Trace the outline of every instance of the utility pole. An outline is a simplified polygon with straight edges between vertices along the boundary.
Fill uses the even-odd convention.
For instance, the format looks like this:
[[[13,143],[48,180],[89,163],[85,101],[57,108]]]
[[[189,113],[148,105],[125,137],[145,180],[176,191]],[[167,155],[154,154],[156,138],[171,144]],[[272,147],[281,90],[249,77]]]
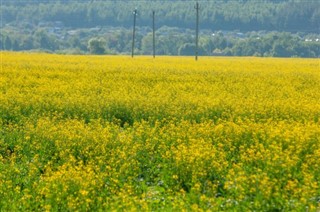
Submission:
[[[136,20],[137,10],[136,8],[133,12],[134,18],[133,28],[132,43],[132,55],[131,53],[132,59],[134,57],[134,53],[135,41],[135,32]]]
[[[155,58],[155,13],[154,9],[152,13],[153,19],[153,58]]]
[[[196,62],[198,59],[198,48],[199,32],[199,11],[200,7],[198,2],[196,2],[196,7],[195,5],[196,13],[196,44],[195,57]]]

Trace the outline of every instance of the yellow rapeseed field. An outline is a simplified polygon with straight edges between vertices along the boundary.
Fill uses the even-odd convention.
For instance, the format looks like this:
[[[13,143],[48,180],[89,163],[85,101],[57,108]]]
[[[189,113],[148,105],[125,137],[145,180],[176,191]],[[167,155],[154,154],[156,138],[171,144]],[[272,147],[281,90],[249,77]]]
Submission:
[[[127,56],[64,56],[60,55],[1,52],[0,93],[0,211],[103,211],[107,210],[160,211],[255,211],[320,211],[320,59],[231,58],[202,57],[197,63],[190,57],[159,57],[155,59],[143,56],[132,59]]]

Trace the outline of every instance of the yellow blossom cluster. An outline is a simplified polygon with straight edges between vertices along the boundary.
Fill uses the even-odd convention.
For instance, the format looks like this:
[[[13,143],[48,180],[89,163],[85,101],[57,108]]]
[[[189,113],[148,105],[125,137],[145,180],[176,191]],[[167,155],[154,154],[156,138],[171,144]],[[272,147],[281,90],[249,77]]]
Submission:
[[[107,210],[166,211],[320,211],[320,59],[228,58],[203,57],[197,62],[190,57],[161,57],[154,59],[148,57],[130,58],[126,56],[70,56],[45,54],[1,52],[0,91],[0,211],[103,211]]]

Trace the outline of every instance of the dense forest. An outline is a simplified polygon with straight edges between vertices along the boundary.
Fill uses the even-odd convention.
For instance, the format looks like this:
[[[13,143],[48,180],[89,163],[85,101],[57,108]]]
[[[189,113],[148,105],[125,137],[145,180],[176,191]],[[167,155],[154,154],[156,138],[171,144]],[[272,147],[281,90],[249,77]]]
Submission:
[[[12,50],[44,49],[50,51],[59,51],[67,49],[72,49],[79,53],[91,52],[118,53],[128,53],[131,40],[130,31],[132,27],[132,12],[136,7],[138,11],[137,23],[138,29],[137,44],[137,52],[143,54],[149,54],[147,41],[150,41],[151,14],[154,9],[156,16],[156,23],[158,50],[158,54],[168,54],[173,55],[184,54],[193,48],[193,37],[195,22],[195,1],[169,0],[164,1],[154,0],[144,1],[122,0],[107,1],[85,0],[80,1],[70,0],[51,1],[35,0],[5,0],[1,6],[1,49]],[[206,1],[200,1],[200,26],[203,54],[252,55],[315,57],[319,56],[320,10],[320,3],[316,0],[242,0],[236,1],[218,0]],[[96,51],[91,49],[93,44],[103,46],[104,51]],[[166,47],[171,40],[175,40],[174,50]],[[282,53],[274,53],[279,47]],[[242,49],[255,49],[255,51],[247,51]],[[304,49],[302,54],[298,49]],[[262,47],[256,48],[260,43]],[[215,33],[216,37],[210,36]]]
[[[138,8],[139,14],[139,24],[143,26],[150,23],[151,10],[155,10],[157,15],[157,24],[160,26],[164,25],[183,28],[192,28],[194,24],[194,1],[124,1],[76,1],[72,0],[56,1],[52,4],[50,1],[36,0],[21,1],[13,0],[5,0],[1,9],[3,24],[15,22],[20,22],[28,21],[35,24],[44,21],[62,21],[66,27],[93,27],[99,25],[103,26],[105,25],[129,27],[132,23],[131,13],[134,8]],[[320,12],[319,2],[315,0],[290,1],[286,0],[270,1],[259,0],[225,1],[200,1],[201,11],[201,27],[206,28],[222,30],[232,30],[236,29],[248,31],[257,30],[298,31],[319,32]]]

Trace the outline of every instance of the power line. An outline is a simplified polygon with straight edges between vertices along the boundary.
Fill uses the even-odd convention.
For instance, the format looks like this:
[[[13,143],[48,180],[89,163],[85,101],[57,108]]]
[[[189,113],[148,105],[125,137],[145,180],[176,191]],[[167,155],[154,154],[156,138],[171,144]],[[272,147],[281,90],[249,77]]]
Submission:
[[[200,7],[198,2],[196,2],[196,7],[195,5],[196,13],[196,39],[195,44],[196,42],[195,58],[196,62],[198,59],[198,48],[199,32],[199,11]]]
[[[153,28],[153,58],[155,58],[155,12],[153,9],[152,13],[153,19],[153,26],[152,24]]]
[[[133,12],[134,17],[133,28],[132,43],[132,52],[131,56],[134,57],[134,53],[135,41],[135,34],[136,20],[137,10],[136,8]]]

